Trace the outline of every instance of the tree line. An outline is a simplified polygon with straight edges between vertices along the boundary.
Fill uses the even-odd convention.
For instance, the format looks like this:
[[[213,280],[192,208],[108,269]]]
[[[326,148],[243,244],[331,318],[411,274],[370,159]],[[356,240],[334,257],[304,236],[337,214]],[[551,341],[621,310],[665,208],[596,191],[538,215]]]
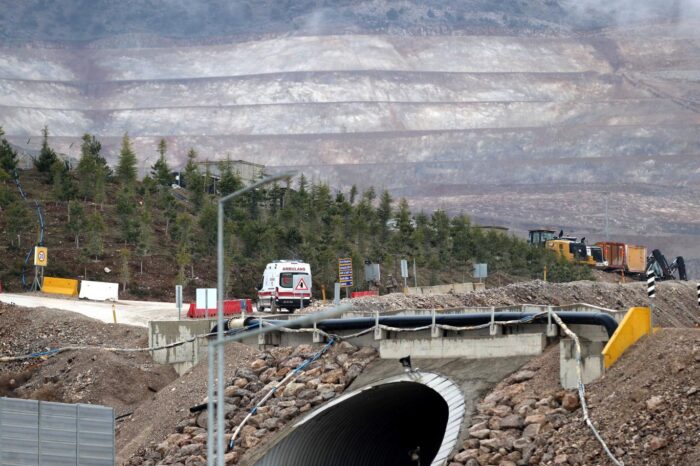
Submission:
[[[450,216],[446,211],[412,212],[406,199],[394,199],[388,191],[377,192],[373,187],[361,190],[354,186],[345,191],[333,189],[324,182],[311,182],[302,174],[298,178],[260,188],[232,201],[225,209],[226,286],[230,296],[253,297],[266,263],[280,259],[301,259],[311,264],[316,291],[323,285],[330,288],[337,279],[337,258],[352,257],[356,287],[364,289],[364,261],[382,264],[383,277],[395,273],[399,259],[415,259],[421,286],[468,278],[473,263],[488,263],[490,273],[499,272],[526,279],[540,277],[545,266],[551,281],[566,281],[591,278],[590,270],[560,260],[550,251],[532,247],[515,236],[476,228],[466,214]],[[85,134],[81,140],[80,159],[75,168],[62,160],[50,146],[48,128],[44,128],[41,148],[34,164],[53,198],[67,204],[66,230],[84,261],[100,261],[105,253],[105,241],[108,229],[118,245],[119,273],[123,288],[128,289],[134,274],[148,273],[148,258],[155,253],[166,256],[173,267],[172,284],[191,284],[196,276],[213,277],[216,248],[217,220],[216,199],[244,187],[240,175],[226,162],[221,162],[215,191],[208,170],[200,171],[196,149],[189,149],[186,166],[181,173],[185,189],[173,189],[174,177],[168,162],[168,143],[162,138],[157,145],[159,157],[143,180],[138,178],[137,159],[128,134],[123,135],[117,165],[110,168],[102,154],[102,145],[95,135]],[[0,208],[6,218],[5,237],[9,248],[16,247],[14,225],[32,221],[27,207],[8,187],[17,167],[17,154],[4,137],[0,130]]]

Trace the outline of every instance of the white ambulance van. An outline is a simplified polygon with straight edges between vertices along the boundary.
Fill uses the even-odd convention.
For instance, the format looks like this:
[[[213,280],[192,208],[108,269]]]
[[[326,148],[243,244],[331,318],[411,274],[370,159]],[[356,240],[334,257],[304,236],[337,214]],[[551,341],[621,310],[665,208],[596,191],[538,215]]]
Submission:
[[[280,260],[267,264],[265,269],[261,286],[258,292],[257,309],[259,313],[268,310],[274,311],[284,308],[291,312],[302,307],[307,307],[311,304],[312,290],[312,280],[310,264],[295,260]]]

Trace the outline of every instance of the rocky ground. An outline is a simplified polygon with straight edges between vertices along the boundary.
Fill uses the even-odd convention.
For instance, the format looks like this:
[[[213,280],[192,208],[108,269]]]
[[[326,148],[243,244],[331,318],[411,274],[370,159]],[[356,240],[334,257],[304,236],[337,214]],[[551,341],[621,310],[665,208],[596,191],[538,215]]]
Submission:
[[[226,464],[237,464],[245,459],[247,452],[269,440],[272,436],[292,420],[342,393],[376,355],[376,351],[371,348],[359,349],[348,343],[343,342],[332,347],[324,356],[307,366],[305,370],[290,381],[262,406],[243,428],[234,448],[226,454]],[[260,352],[250,364],[238,367],[226,381],[225,396],[227,442],[233,431],[252,409],[273,387],[280,380],[319,350],[321,346],[301,345],[295,348],[277,348],[267,352]],[[176,425],[174,431],[161,441],[155,440],[139,450],[125,462],[125,466],[153,466],[157,464],[177,464],[191,466],[202,466],[206,464],[207,410],[189,414]],[[197,403],[205,403],[206,399],[200,398]]]
[[[584,281],[565,283],[548,283],[538,280],[534,280],[471,293],[428,296],[414,296],[397,293],[376,297],[366,297],[341,301],[353,304],[353,310],[371,312],[389,312],[410,309],[445,309],[469,306],[480,307],[526,304],[542,304],[563,305],[577,303],[586,303],[612,309],[623,310],[636,306],[647,306],[649,302],[646,296],[646,284],[635,282],[622,284]],[[655,309],[655,325],[674,327],[692,327],[700,325],[700,312],[698,312],[695,283],[689,282],[670,281],[657,284],[657,297],[654,303]],[[310,312],[326,307],[317,303],[306,311]]]
[[[615,455],[626,465],[700,465],[700,376],[700,329],[663,329],[653,336],[641,340],[599,380],[586,386],[589,411],[595,425]],[[477,411],[463,447],[452,459],[450,466],[519,465],[612,465],[584,422],[577,392],[561,390],[558,384],[558,349],[552,348],[503,381],[477,405]]]
[[[20,362],[0,363],[0,396],[15,397],[72,403],[86,403],[106,405],[115,408],[116,416],[130,412],[143,401],[150,397],[178,376],[170,366],[153,363],[148,353],[114,353],[96,349],[86,350],[65,352],[52,357],[32,359]],[[126,348],[143,347],[148,346],[146,328],[107,324],[67,311],[22,308],[0,303],[0,356],[15,356],[67,346],[102,346]]]

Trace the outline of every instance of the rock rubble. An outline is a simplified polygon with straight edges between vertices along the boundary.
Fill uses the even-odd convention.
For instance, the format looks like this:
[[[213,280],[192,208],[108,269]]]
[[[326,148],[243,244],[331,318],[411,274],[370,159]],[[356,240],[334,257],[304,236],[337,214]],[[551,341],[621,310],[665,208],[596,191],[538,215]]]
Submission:
[[[305,370],[277,391],[274,396],[259,408],[242,429],[233,449],[226,454],[226,464],[236,464],[251,450],[264,443],[292,420],[341,394],[377,355],[374,348],[358,348],[347,342],[341,342],[330,349],[323,357],[307,366]],[[281,380],[304,361],[314,355],[321,347],[309,345],[301,345],[294,348],[278,348],[262,353],[246,367],[237,369],[234,376],[228,380],[224,392],[225,399],[226,437],[228,443],[237,426],[241,423],[254,406]],[[204,466],[206,462],[207,421],[208,411],[204,411],[192,414],[177,425],[175,432],[169,435],[160,443],[153,442],[140,450],[126,462],[126,466],[152,466],[159,465]]]

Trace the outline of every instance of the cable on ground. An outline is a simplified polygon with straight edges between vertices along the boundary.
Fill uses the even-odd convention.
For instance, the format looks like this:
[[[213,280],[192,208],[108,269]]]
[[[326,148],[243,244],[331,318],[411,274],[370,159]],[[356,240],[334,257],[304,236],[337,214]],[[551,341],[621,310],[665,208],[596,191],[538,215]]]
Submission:
[[[331,338],[327,344],[310,358],[309,358],[303,362],[292,371],[291,371],[281,380],[276,383],[265,396],[260,399],[241,422],[235,429],[228,445],[228,451],[234,448],[235,442],[241,430],[248,421],[267,400],[276,393],[279,388],[285,384],[295,379],[304,371],[306,367],[324,355],[336,341],[335,339]]]

